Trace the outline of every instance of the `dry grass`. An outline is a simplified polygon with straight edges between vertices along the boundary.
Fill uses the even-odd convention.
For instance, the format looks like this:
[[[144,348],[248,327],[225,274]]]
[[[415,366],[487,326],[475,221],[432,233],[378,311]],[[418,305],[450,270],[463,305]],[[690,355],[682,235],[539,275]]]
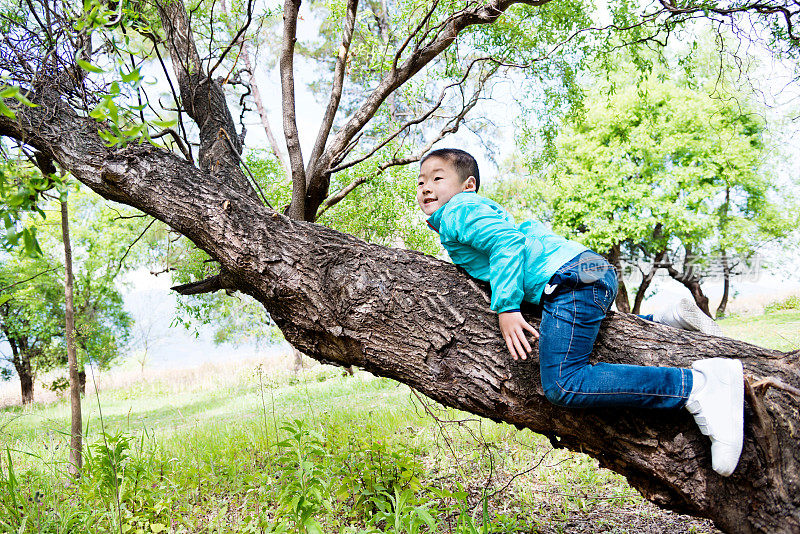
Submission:
[[[205,363],[199,366],[171,369],[132,369],[124,367],[97,373],[94,378],[99,392],[125,390],[135,386],[143,386],[150,389],[172,393],[180,393],[216,389],[241,383],[243,373],[252,373],[254,368],[262,365],[265,375],[276,377],[293,373],[293,357],[289,352],[279,355],[216,363]],[[44,374],[37,378],[34,389],[34,405],[39,406],[49,405],[60,400],[65,396],[65,392],[56,393],[45,388],[44,384],[50,383],[56,378],[64,375],[64,370]],[[0,409],[20,405],[21,395],[19,379],[15,379],[5,382],[0,382]],[[87,391],[94,391],[95,384],[89,369],[87,369]],[[303,365],[309,368],[320,364],[305,357]]]

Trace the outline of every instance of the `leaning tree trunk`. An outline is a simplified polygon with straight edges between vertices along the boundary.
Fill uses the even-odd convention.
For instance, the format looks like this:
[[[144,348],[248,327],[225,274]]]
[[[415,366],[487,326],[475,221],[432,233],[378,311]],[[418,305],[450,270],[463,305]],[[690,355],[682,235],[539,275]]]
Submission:
[[[616,269],[618,284],[618,291],[615,300],[616,307],[619,312],[631,313],[631,310],[629,301],[628,290],[623,277],[623,272],[621,258],[621,243],[616,243],[610,248],[608,253],[605,255],[607,259]]]
[[[730,289],[731,268],[726,251],[722,250],[721,259],[723,270],[723,293],[719,304],[715,313],[715,318],[720,318],[725,316],[729,297]]]
[[[601,465],[625,475],[630,483],[654,503],[678,511],[711,518],[720,528],[732,532],[796,532],[800,530],[800,458],[798,413],[800,409],[800,351],[784,353],[729,339],[672,329],[623,314],[611,314],[602,326],[594,356],[601,361],[632,364],[689,366],[693,360],[708,357],[741,358],[748,376],[745,440],[741,462],[732,477],[722,478],[710,469],[709,440],[701,435],[687,412],[622,409],[564,409],[547,402],[540,386],[537,358],[517,362],[507,357],[486,287],[464,276],[455,266],[417,252],[379,247],[313,223],[296,221],[270,209],[221,175],[200,170],[169,152],[147,145],[110,150],[97,136],[94,122],[79,117],[59,100],[31,94],[41,106],[27,109],[6,100],[18,112],[16,121],[0,115],[0,135],[13,136],[53,157],[60,165],[105,198],[129,204],[161,220],[197,244],[221,264],[221,274],[198,285],[206,289],[231,288],[250,294],[265,306],[290,343],[317,360],[361,367],[373,373],[398,380],[447,405],[545,434],[557,445],[597,457]],[[525,310],[526,319],[539,324],[530,310]]]
[[[641,306],[644,300],[647,290],[652,282],[660,266],[666,255],[667,250],[661,250],[655,257],[649,271],[645,275],[643,272],[643,278],[636,292],[632,313],[636,314],[640,314]]]

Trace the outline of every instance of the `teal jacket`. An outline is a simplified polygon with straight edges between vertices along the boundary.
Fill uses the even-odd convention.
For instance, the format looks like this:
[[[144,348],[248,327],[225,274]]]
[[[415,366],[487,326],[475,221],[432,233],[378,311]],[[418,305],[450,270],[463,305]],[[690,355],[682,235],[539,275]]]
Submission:
[[[516,225],[512,216],[497,203],[473,192],[463,192],[457,194],[428,218],[428,224],[439,233],[441,243],[454,263],[462,267],[473,277],[491,283],[491,309],[497,313],[519,310],[522,300],[538,305],[546,284],[559,268],[582,252],[588,250],[585,246],[558,236],[537,221],[528,221]]]

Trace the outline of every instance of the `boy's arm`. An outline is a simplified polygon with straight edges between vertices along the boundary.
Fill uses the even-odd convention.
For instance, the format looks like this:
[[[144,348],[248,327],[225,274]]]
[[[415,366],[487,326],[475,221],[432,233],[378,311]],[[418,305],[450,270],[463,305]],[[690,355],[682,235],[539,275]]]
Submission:
[[[500,329],[510,354],[515,360],[519,358],[525,359],[532,350],[526,336],[526,331],[538,338],[538,333],[523,317],[519,310],[524,294],[523,288],[526,238],[516,226],[487,204],[469,202],[453,206],[443,218],[442,225],[443,235],[483,252],[489,257],[490,281],[492,292],[491,309],[497,312]]]
[[[537,340],[540,334],[523,317],[519,310],[524,294],[523,286],[525,278],[525,236],[518,228],[490,206],[481,202],[463,202],[449,208],[442,219],[441,234],[447,239],[452,239],[482,252],[489,256],[489,283],[492,288],[492,297],[491,308],[498,313],[500,330],[509,352],[515,360],[519,358],[526,359],[532,349],[525,333],[530,332]]]
[[[512,223],[490,206],[481,202],[461,202],[447,209],[442,218],[440,231],[443,240],[453,240],[485,253],[489,259],[489,274],[491,290],[491,309],[498,313],[513,311],[519,311],[524,294],[523,289],[526,239],[523,233]]]

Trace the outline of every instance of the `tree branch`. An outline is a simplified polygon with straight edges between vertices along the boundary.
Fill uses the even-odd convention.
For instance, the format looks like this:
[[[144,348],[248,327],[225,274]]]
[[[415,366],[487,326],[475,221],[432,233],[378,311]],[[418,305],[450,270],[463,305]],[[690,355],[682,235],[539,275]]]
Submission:
[[[273,153],[278,161],[279,161],[287,176],[291,176],[291,167],[275,137],[270,124],[266,109],[264,105],[256,78],[254,68],[251,63],[249,51],[249,46],[246,40],[241,43],[241,55],[244,66],[248,76],[249,84],[251,93],[264,130]]]
[[[420,160],[434,145],[448,134],[456,132],[468,113],[472,110],[479,100],[480,95],[490,75],[485,74],[480,79],[478,86],[469,101],[463,104],[460,112],[453,117],[442,127],[437,135],[431,139],[416,155],[403,158],[394,158],[381,164],[373,175],[358,176],[346,186],[326,200],[317,214],[317,218],[343,199],[358,186],[381,174],[387,169],[395,166],[406,165]],[[492,58],[477,58],[469,66],[461,80],[445,87],[440,94],[439,100],[430,110],[420,117],[407,122],[391,136],[365,156],[347,164],[336,168],[330,171],[331,174],[361,162],[369,158],[403,131],[412,125],[424,121],[439,108],[448,88],[459,87],[467,78],[470,70],[475,63]]]
[[[247,7],[247,18],[245,22],[219,56],[216,63],[209,70],[207,75],[210,79],[214,72],[223,61],[224,59],[234,46],[240,44],[240,40],[249,27],[252,21],[252,16],[253,0],[248,0]],[[226,6],[224,2],[222,3],[224,13],[226,10]]]
[[[421,123],[430,117],[435,111],[441,107],[448,90],[454,87],[460,87],[466,81],[473,66],[479,62],[491,60],[488,56],[481,58],[477,58],[470,63],[462,76],[460,80],[447,85],[441,90],[437,102],[426,112],[422,115],[408,121],[403,124],[383,141],[376,146],[366,154],[356,159],[349,162],[337,165],[335,168],[326,170],[329,174],[334,174],[341,171],[358,164],[368,159],[394,139],[401,133],[412,126]],[[463,109],[461,115],[463,115]]]
[[[223,91],[217,82],[203,73],[201,61],[196,47],[187,12],[182,0],[157,0],[156,5],[165,30],[174,68],[178,78],[181,100],[186,106],[187,112],[200,128],[200,146],[199,161],[200,167],[221,181],[231,181],[252,197],[257,198],[256,192],[250,185],[238,165],[238,157],[242,150],[241,141],[236,131]],[[234,143],[231,148],[222,132]]]
[[[214,292],[221,290],[231,291],[237,289],[230,277],[230,274],[223,270],[219,274],[199,281],[173,286],[170,289],[175,291],[182,295],[195,295]]]
[[[512,0],[492,0],[488,3],[461,10],[447,20],[442,29],[430,43],[414,51],[402,64],[393,68],[385,75],[376,88],[333,138],[325,151],[320,157],[316,169],[325,169],[343,152],[350,142],[374,115],[380,106],[391,93],[406,82],[431,61],[449,47],[463,29],[473,25],[493,23],[514,3],[523,3],[536,6],[547,4],[551,0],[531,0],[519,2]],[[330,182],[330,173],[320,172],[310,177],[307,188],[306,213],[315,214],[327,195]]]
[[[19,281],[13,283],[7,286],[0,288],[0,294],[1,294],[18,285],[26,283],[31,281],[41,276],[57,270],[57,268],[53,268],[41,272],[26,279]]]
[[[167,135],[171,136],[187,160],[194,164],[193,159],[190,151],[188,147],[180,136],[173,128],[168,128],[150,136],[151,139],[157,139]]]
[[[319,173],[318,159],[323,152],[336,114],[338,110],[342,94],[344,78],[346,70],[347,60],[354,29],[358,4],[358,0],[347,0],[346,12],[342,33],[342,41],[336,59],[330,97],[306,170],[306,179]]]
[[[283,47],[281,52],[280,65],[282,96],[283,120],[284,131],[290,163],[292,182],[292,198],[288,213],[292,219],[303,220],[305,216],[305,206],[307,186],[303,159],[296,119],[296,111],[293,64],[297,22],[300,0],[284,0],[284,16]]]

